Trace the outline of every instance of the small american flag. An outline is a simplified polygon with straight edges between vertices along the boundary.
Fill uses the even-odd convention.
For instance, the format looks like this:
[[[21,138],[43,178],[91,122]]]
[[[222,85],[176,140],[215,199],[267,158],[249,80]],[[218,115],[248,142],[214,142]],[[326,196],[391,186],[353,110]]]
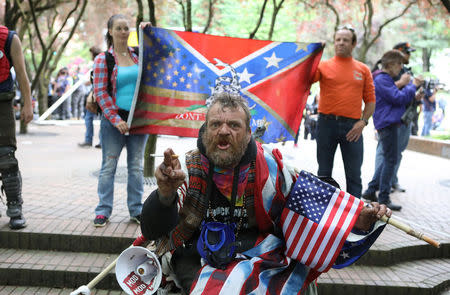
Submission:
[[[283,210],[281,221],[283,231],[286,242],[286,255],[320,272],[325,272],[332,266],[355,222],[363,206],[363,202],[359,199],[324,182],[304,171],[301,171]]]

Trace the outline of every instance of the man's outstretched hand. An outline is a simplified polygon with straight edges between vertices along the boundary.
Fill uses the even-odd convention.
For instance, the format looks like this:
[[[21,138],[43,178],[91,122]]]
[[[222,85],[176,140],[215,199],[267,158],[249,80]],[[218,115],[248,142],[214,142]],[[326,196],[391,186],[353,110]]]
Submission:
[[[155,176],[157,181],[158,188],[158,192],[162,200],[163,199],[172,199],[175,193],[178,188],[184,181],[186,176],[184,172],[181,168],[180,161],[171,148],[168,148],[164,153],[164,161],[158,167],[155,172]]]
[[[355,223],[354,228],[360,230],[367,231],[371,228],[374,223],[384,215],[391,218],[392,211],[384,205],[376,202],[373,202],[367,206],[363,207],[358,218]]]

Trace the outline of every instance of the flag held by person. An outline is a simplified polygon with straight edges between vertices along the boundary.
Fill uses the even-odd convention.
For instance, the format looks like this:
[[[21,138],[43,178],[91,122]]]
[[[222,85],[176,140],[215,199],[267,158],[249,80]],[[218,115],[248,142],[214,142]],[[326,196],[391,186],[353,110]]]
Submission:
[[[293,140],[301,122],[302,112],[308,96],[313,75],[319,63],[323,48],[323,43],[308,43],[278,42],[225,37],[189,32],[176,31],[148,26],[140,30],[140,87],[139,94],[133,103],[131,127],[131,133],[147,133],[197,137],[198,130],[205,120],[207,99],[216,91],[226,91],[239,93],[248,100],[252,115],[251,128],[259,137],[261,141],[266,143]]]
[[[364,204],[361,200],[324,182],[307,172],[301,171],[282,212],[281,220],[283,232],[286,242],[286,255],[314,269],[319,272],[325,272],[333,265],[362,208]]]

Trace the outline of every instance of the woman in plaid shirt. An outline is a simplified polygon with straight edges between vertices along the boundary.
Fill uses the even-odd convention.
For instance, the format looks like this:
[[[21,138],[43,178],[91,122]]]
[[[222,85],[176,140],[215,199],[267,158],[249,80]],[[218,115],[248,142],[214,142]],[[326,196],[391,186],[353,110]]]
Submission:
[[[128,171],[127,198],[127,203],[131,220],[140,223],[140,215],[142,206],[143,182],[143,157],[147,135],[135,134],[128,134],[129,128],[127,124],[128,113],[131,107],[138,74],[138,57],[132,48],[127,45],[129,34],[129,22],[126,16],[119,14],[113,16],[108,20],[107,27],[106,40],[109,48],[107,52],[100,53],[94,60],[94,94],[98,103],[102,110],[101,124],[102,164],[99,177],[98,188],[99,203],[95,210],[94,226],[99,227],[104,227],[111,215],[113,207],[114,179],[120,153],[125,145],[127,150],[127,167]],[[108,76],[108,60],[112,61],[114,58],[114,65],[112,73]],[[107,80],[110,75],[110,81]]]

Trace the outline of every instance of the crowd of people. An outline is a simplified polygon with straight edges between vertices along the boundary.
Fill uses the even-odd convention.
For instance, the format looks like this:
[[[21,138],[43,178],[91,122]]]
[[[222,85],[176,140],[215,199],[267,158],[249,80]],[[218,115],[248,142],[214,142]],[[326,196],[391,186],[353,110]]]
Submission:
[[[211,94],[212,102],[207,111],[206,120],[199,132],[196,148],[180,159],[171,148],[164,151],[164,161],[156,169],[157,188],[143,202],[143,159],[147,135],[129,133],[127,121],[138,76],[139,51],[127,45],[130,23],[126,16],[119,14],[111,17],[107,23],[106,41],[108,49],[103,52],[94,46],[90,50],[94,61],[92,85],[82,83],[58,109],[56,115],[58,119],[86,119],[86,136],[80,147],[93,146],[92,118],[97,115],[84,107],[90,88],[101,111],[100,135],[102,161],[98,182],[98,204],[95,209],[94,227],[104,227],[113,213],[114,179],[121,150],[126,146],[128,175],[127,202],[130,220],[140,225],[145,238],[155,241],[156,253],[161,256],[169,254],[169,272],[173,272],[178,287],[187,294],[191,291],[201,292],[204,279],[214,288],[234,283],[237,279],[229,274],[233,271],[249,273],[238,278],[240,286],[239,293],[251,292],[257,287],[281,289],[289,285],[293,293],[318,294],[313,280],[321,273],[317,261],[322,254],[320,251],[304,260],[284,251],[286,229],[282,210],[293,194],[294,183],[303,177],[283,163],[281,153],[277,150],[267,149],[253,139],[250,127],[250,111],[244,97],[224,92]],[[358,256],[363,255],[381,232],[375,224],[379,218],[401,208],[390,200],[391,189],[401,190],[396,176],[402,153],[407,144],[413,122],[404,122],[403,115],[410,104],[424,99],[424,135],[429,134],[431,113],[435,106],[435,94],[419,90],[424,80],[419,76],[414,76],[404,67],[414,49],[407,43],[401,43],[381,56],[381,67],[372,72],[367,66],[351,57],[358,40],[355,30],[348,26],[338,27],[334,35],[334,55],[330,60],[321,61],[314,76],[314,81],[320,84],[320,98],[310,115],[317,115],[310,133],[317,143],[318,176],[304,175],[312,187],[324,187],[326,191],[334,191],[338,185],[332,178],[334,158],[339,144],[344,164],[346,183],[345,189],[351,196],[355,216],[351,221],[336,225],[335,231],[352,232],[361,237],[360,243],[348,243],[346,250],[358,246]],[[5,106],[0,108],[0,126],[10,131],[6,136],[0,135],[0,170],[6,195],[11,229],[19,229],[26,225],[22,212],[21,179],[14,153],[16,148],[14,122],[9,113],[9,100],[0,99]],[[375,171],[366,191],[362,194],[361,168],[364,154],[363,131],[372,116],[378,136]],[[12,32],[9,55],[16,71],[24,101],[23,118],[30,122],[30,95],[29,82],[24,69],[22,51],[17,36]],[[53,102],[65,94],[79,78],[79,67],[69,73],[68,67],[62,67],[50,87]],[[5,97],[12,90],[8,77],[0,82],[0,98]],[[270,275],[264,280],[259,280],[259,275],[266,270]],[[345,258],[334,264],[349,265]],[[298,283],[294,286],[288,284],[291,277]],[[361,197],[371,202],[366,205],[359,201]],[[342,249],[337,248],[335,258]]]

